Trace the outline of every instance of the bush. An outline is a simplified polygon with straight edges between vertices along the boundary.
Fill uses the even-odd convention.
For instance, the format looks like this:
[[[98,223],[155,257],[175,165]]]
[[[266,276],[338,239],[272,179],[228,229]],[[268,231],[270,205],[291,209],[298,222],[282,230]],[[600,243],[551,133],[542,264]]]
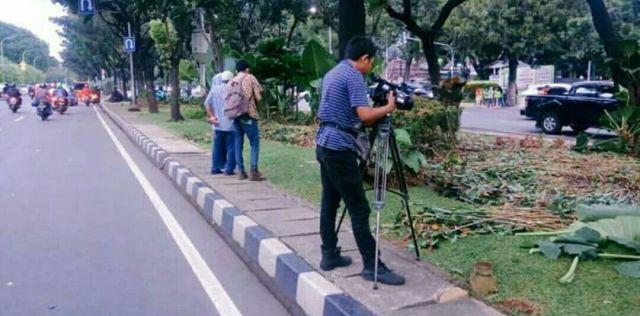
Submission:
[[[182,114],[185,119],[202,119],[206,117],[206,110],[201,106],[183,106],[182,110]]]
[[[315,137],[317,126],[284,125],[272,122],[270,123],[261,125],[261,136],[270,140],[292,144],[304,147],[315,146]]]
[[[396,111],[394,115],[394,125],[399,128],[406,131],[409,135],[412,146],[418,149],[424,154],[428,156],[432,156],[434,152],[452,148],[456,145],[456,134],[459,128],[459,108],[450,106],[446,107],[439,101],[420,98],[416,98],[414,110],[408,111]]]

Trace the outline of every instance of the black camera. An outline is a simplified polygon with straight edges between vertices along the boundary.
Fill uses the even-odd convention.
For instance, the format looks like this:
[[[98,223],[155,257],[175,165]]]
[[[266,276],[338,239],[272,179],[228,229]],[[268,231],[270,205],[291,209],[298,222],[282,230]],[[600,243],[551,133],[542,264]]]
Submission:
[[[387,99],[389,92],[393,91],[396,98],[396,105],[398,110],[411,110],[414,106],[413,93],[414,95],[414,89],[406,84],[396,85],[376,76],[375,74],[371,74],[370,79],[374,85],[370,90],[370,96],[374,103],[374,107],[387,104]]]

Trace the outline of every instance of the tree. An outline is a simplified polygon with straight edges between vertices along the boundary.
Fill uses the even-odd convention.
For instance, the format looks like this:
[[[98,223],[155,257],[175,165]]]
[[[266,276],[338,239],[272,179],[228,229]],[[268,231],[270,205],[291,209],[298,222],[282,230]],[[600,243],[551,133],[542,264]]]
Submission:
[[[435,42],[439,35],[440,35],[445,24],[454,9],[464,3],[467,0],[447,0],[438,12],[434,22],[429,25],[422,26],[416,19],[413,13],[414,9],[414,3],[410,0],[402,0],[402,11],[397,11],[391,2],[383,1],[387,13],[393,18],[403,23],[407,30],[413,35],[419,38],[421,42],[424,55],[427,61],[430,80],[433,85],[439,86],[440,82],[440,69]],[[436,1],[430,1],[422,4],[428,6],[433,6]],[[424,12],[426,8],[422,8],[421,12]]]
[[[32,65],[41,70],[47,70],[49,67],[57,65],[57,61],[48,54],[50,54],[48,44],[27,30],[4,22],[0,22],[0,39],[8,39],[4,42],[3,49],[4,55],[7,60],[17,63],[21,62],[23,52],[28,51],[28,54],[25,61],[30,64],[37,56],[38,60],[36,65]]]
[[[366,16],[365,5],[364,0],[339,0],[338,5],[338,11],[339,27],[338,31],[339,41],[339,59],[343,59],[347,45],[350,39],[357,36],[365,36]]]
[[[155,78],[154,72],[157,61],[157,57],[154,48],[153,42],[145,29],[149,26],[145,24],[152,19],[154,12],[149,10],[145,5],[147,1],[139,0],[94,0],[94,4],[98,9],[95,16],[91,17],[82,17],[82,19],[91,20],[98,19],[106,25],[110,34],[118,38],[119,43],[112,46],[118,48],[122,47],[121,41],[123,36],[128,36],[127,27],[131,26],[132,33],[136,38],[136,51],[133,55],[134,63],[134,72],[137,78],[136,85],[138,90],[144,90],[146,97],[146,101],[149,112],[158,112],[157,102],[155,98],[154,82]],[[55,3],[59,3],[68,8],[72,16],[77,11],[78,1],[72,0],[51,0]],[[84,34],[88,41],[96,39],[96,34]],[[121,69],[120,73],[128,73],[127,69]]]
[[[600,37],[604,49],[608,58],[608,62],[614,81],[619,84],[627,88],[629,92],[631,103],[640,106],[640,52],[638,52],[640,46],[637,39],[631,39],[625,42],[616,31],[611,17],[603,0],[586,0],[590,8],[594,25]],[[637,4],[637,9],[640,13],[640,4]]]

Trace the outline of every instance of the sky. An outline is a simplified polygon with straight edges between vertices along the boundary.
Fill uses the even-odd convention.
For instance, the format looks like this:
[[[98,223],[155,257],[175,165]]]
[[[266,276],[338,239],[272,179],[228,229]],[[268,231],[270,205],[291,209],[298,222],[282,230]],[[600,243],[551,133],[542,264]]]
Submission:
[[[32,32],[38,37],[48,43],[51,55],[61,61],[60,55],[62,39],[57,33],[60,28],[49,20],[49,18],[62,16],[66,14],[62,6],[58,4],[53,4],[51,0],[0,0],[0,21],[12,24],[26,29]]]

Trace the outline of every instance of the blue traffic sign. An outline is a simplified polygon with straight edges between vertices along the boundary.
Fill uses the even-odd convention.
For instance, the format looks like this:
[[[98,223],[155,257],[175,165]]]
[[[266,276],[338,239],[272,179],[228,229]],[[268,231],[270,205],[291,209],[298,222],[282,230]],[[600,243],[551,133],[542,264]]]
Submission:
[[[94,1],[92,0],[79,0],[78,8],[78,12],[81,14],[91,15],[95,13],[95,8]]]
[[[132,53],[136,51],[136,48],[135,37],[124,37],[124,51],[128,53]]]

